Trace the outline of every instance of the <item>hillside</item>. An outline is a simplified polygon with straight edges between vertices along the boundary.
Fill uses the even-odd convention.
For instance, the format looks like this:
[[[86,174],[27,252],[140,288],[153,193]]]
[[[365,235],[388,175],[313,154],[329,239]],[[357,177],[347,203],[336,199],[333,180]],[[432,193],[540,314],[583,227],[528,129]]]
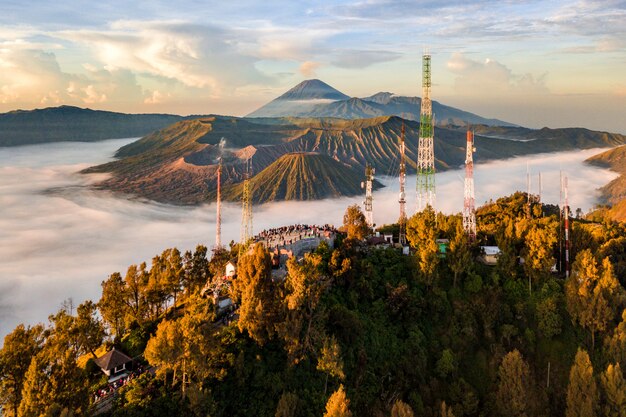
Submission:
[[[379,175],[398,175],[399,140],[403,123],[406,127],[406,139],[407,173],[415,173],[419,124],[391,116],[351,120],[327,118],[271,118],[249,119],[214,116],[179,122],[145,137],[120,149],[117,153],[119,160],[87,169],[85,173],[108,172],[114,174],[97,187],[174,204],[198,204],[212,199],[216,185],[217,158],[221,155],[224,163],[223,184],[227,186],[242,181],[245,170],[245,161],[250,158],[254,173],[259,173],[283,155],[293,153],[317,153],[329,156],[333,159],[362,173],[367,163],[371,164]],[[499,134],[507,139],[477,134],[475,161],[480,162],[536,153],[562,151],[574,149],[613,146],[626,143],[626,136],[576,129],[543,129],[539,131],[523,130],[516,128],[498,128]],[[464,129],[437,127],[435,134],[436,169],[440,171],[463,166],[466,142]],[[533,131],[536,139],[528,140]]]
[[[421,101],[420,97],[411,97],[397,96],[389,92],[380,92],[365,98],[351,98],[325,83],[319,80],[306,80],[272,101],[246,116],[251,118],[266,117],[295,117],[314,118],[329,117],[349,119],[372,118],[382,116],[397,116],[409,120],[419,121]],[[493,126],[515,126],[510,123],[495,119],[489,119],[433,101],[433,111],[437,125],[445,126],[449,125],[464,126],[470,124],[481,124]]]
[[[603,201],[613,206],[609,211],[610,216],[615,219],[622,221],[626,220],[626,205],[625,201],[626,195],[626,146],[621,146],[586,159],[589,164],[611,169],[621,175],[600,189]]]
[[[107,139],[137,137],[145,135],[155,130],[161,129],[177,121],[182,120],[182,116],[163,114],[128,114],[103,111],[98,111],[69,106],[61,106],[27,111],[19,110],[0,114],[0,146],[13,146],[64,141],[95,141]]]
[[[315,153],[291,153],[282,156],[251,179],[251,187],[253,202],[259,204],[272,201],[295,200],[313,200],[362,194],[361,182],[364,174],[337,161],[326,155]],[[225,188],[222,193],[224,200],[240,201],[243,191],[243,182]],[[380,184],[376,182],[373,188],[380,188]]]

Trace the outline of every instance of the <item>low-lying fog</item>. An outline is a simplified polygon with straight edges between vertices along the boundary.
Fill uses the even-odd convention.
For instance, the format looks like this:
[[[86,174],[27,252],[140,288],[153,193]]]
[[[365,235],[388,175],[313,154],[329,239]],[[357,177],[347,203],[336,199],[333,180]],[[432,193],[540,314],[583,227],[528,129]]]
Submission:
[[[100,296],[100,283],[113,272],[124,272],[129,264],[147,261],[167,247],[177,247],[182,251],[194,248],[199,243],[212,247],[215,236],[215,204],[194,208],[184,208],[114,197],[108,193],[91,191],[86,185],[100,177],[76,174],[83,168],[109,160],[116,149],[133,140],[124,139],[92,143],[62,143],[0,149],[0,340],[20,322],[31,324],[47,320],[48,315],[58,310],[65,299],[72,298],[75,306],[88,298],[97,301]],[[532,173],[533,193],[537,191],[537,173],[542,171],[544,201],[559,203],[559,168],[569,176],[571,207],[581,207],[585,212],[594,205],[597,194],[595,189],[616,177],[615,173],[585,165],[581,161],[601,150],[589,150],[518,158],[475,166],[476,198],[477,206],[490,199],[526,189],[526,171],[528,162]],[[254,209],[254,230],[294,223],[324,224],[329,223],[340,225],[345,208],[350,204],[361,203],[363,196],[322,201],[271,203]],[[462,207],[464,170],[457,170],[437,174],[437,209],[448,213],[459,212]],[[382,182],[390,186],[374,193],[374,217],[377,224],[389,223],[397,220],[397,178],[383,178]],[[225,204],[223,211],[223,242],[239,239],[240,207],[233,204]],[[408,212],[415,211],[415,176],[407,178]]]

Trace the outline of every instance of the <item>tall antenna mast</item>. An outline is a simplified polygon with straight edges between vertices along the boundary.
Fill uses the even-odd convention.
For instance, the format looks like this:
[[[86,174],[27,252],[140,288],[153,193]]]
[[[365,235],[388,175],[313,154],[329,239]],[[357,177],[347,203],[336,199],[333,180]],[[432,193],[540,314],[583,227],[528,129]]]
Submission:
[[[568,179],[566,175],[563,180],[564,206],[564,223],[565,235],[565,266],[566,278],[568,278],[570,273],[569,256],[570,243],[569,240],[569,213],[568,190]]]
[[[541,203],[542,199],[543,186],[542,183],[542,175],[540,171],[538,174],[538,189],[539,187],[538,194],[538,202]]]
[[[400,144],[400,166],[399,181],[400,185],[399,200],[400,211],[399,222],[399,242],[403,247],[406,243],[406,223],[407,219],[406,212],[405,184],[406,180],[405,149],[405,125],[403,120],[401,131]]]
[[[216,231],[215,248],[220,250],[221,246],[221,181],[222,163],[222,159],[220,156],[217,172],[217,190],[216,213]]]
[[[434,143],[433,139],[434,133],[434,126],[432,112],[432,105],[430,96],[431,88],[431,56],[429,52],[425,51],[422,64],[422,84],[423,90],[421,103],[417,169],[417,210],[422,211],[429,205],[434,208],[435,204],[435,186]]]
[[[250,183],[252,161],[249,157],[246,161],[246,169],[243,186],[242,203],[242,220],[240,236],[240,243],[242,247],[246,245],[253,235],[252,210],[252,199]]]
[[[373,216],[373,200],[372,191],[373,181],[375,170],[370,164],[366,164],[365,174],[366,178],[365,184],[361,184],[364,186],[366,192],[364,204],[366,221],[370,228],[374,227]]]
[[[527,161],[527,173],[526,177],[527,183],[527,217],[530,218],[532,217],[531,208],[531,180],[529,167],[529,163]]]
[[[476,227],[475,204],[474,182],[473,175],[473,152],[475,152],[474,141],[474,133],[468,129],[467,133],[466,156],[465,164],[466,168],[466,172],[464,186],[464,196],[463,219],[463,228],[468,237],[469,241],[473,243],[476,239]]]

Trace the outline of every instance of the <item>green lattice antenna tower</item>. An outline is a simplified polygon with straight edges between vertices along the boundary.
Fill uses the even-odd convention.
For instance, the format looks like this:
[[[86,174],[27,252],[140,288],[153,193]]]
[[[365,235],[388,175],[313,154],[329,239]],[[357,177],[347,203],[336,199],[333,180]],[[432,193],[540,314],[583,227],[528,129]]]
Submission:
[[[425,52],[423,56],[422,77],[422,84],[423,90],[421,103],[417,169],[417,211],[422,211],[429,205],[434,208],[435,204],[435,177],[434,154],[434,125],[432,113],[432,104],[430,96],[431,88],[431,53]]]

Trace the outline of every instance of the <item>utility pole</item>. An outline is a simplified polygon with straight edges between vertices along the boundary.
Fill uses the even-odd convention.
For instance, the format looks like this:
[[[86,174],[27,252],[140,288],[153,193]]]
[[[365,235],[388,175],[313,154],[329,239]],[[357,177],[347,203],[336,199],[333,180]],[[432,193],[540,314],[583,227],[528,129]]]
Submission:
[[[403,247],[406,243],[406,224],[407,220],[406,211],[405,185],[406,179],[405,148],[405,126],[403,121],[401,130],[400,145],[400,166],[399,181],[400,185],[399,200],[398,200],[400,208],[399,225],[399,242]]]
[[[431,80],[431,57],[430,53],[426,51],[423,55],[422,68],[422,87],[423,89],[421,103],[417,169],[417,211],[422,211],[428,206],[435,207],[435,177],[434,154],[434,125],[432,111],[432,104],[430,96],[432,83]]]
[[[474,146],[474,133],[468,129],[467,133],[466,154],[465,166],[466,172],[464,186],[464,196],[463,219],[463,228],[468,237],[469,241],[473,244],[476,240],[476,227],[475,204],[474,182],[473,175],[473,154],[476,150]]]
[[[369,227],[372,228],[374,227],[373,214],[373,197],[372,193],[373,189],[373,182],[375,170],[370,164],[366,164],[365,173],[366,180],[365,183],[362,183],[362,188],[365,188],[365,195],[364,206],[366,221]]]

